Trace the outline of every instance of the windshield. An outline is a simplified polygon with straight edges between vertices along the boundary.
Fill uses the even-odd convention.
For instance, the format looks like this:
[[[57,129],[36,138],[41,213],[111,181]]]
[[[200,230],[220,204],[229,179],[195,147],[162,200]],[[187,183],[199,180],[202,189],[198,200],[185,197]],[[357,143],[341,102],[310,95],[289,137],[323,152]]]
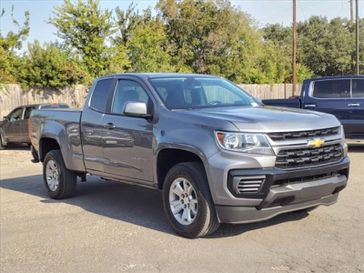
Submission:
[[[228,81],[220,78],[200,77],[184,76],[186,77],[160,78],[155,78],[150,80],[152,84],[165,104],[170,109],[184,109],[208,107],[231,106],[258,106],[257,101],[251,96],[244,91]]]

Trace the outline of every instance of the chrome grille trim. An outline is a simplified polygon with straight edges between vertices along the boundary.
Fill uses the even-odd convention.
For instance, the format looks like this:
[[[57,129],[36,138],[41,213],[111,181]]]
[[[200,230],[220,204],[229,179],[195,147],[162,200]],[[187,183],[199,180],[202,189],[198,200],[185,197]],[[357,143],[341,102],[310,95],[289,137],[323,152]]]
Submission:
[[[258,193],[264,183],[266,176],[264,175],[260,175],[258,176],[235,176],[233,179],[233,187],[238,194],[247,193]]]
[[[268,135],[272,141],[281,141],[293,139],[303,139],[320,137],[338,135],[340,132],[340,127],[338,126],[336,127],[313,130],[296,131],[288,132],[282,132],[268,133]]]
[[[275,166],[279,168],[288,169],[293,168],[297,168],[314,167],[337,162],[341,160],[344,156],[344,149],[341,142],[336,142],[332,143],[327,143],[323,146],[319,148],[310,148],[306,146],[281,147],[276,153],[277,156]]]

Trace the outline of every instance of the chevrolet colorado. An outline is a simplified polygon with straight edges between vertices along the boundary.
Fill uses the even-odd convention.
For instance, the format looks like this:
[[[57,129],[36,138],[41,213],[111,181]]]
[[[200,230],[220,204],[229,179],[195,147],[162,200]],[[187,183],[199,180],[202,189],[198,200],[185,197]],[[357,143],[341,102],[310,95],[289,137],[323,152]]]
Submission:
[[[301,95],[298,97],[293,97],[289,99],[283,99],[263,100],[263,103],[267,105],[300,108],[312,110],[329,113],[335,115],[343,125],[347,143],[352,144],[364,144],[364,76],[357,75],[353,76],[348,75],[346,76],[339,76],[323,77],[305,80],[302,86]]]
[[[137,73],[107,76],[97,79],[92,86],[82,111],[70,109],[38,110],[32,112],[30,126],[31,141],[39,161],[43,162],[44,183],[50,197],[58,199],[69,197],[75,193],[77,177],[85,180],[88,173],[107,179],[140,185],[162,191],[164,211],[171,225],[178,234],[192,238],[205,236],[214,232],[221,223],[248,223],[269,219],[282,213],[312,208],[321,205],[330,205],[336,202],[339,193],[346,185],[349,173],[349,161],[342,125],[333,115],[304,110],[264,106],[256,99],[229,81],[215,76],[192,74],[164,73],[148,74]]]

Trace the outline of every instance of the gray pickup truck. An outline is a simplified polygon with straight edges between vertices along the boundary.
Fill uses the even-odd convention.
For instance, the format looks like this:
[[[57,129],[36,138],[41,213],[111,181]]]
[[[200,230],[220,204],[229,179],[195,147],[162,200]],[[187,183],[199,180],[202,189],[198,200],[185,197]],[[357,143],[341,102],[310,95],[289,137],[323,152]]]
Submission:
[[[44,181],[50,197],[58,199],[68,197],[74,194],[78,177],[85,181],[87,173],[107,179],[130,183],[162,191],[164,211],[171,225],[178,234],[192,238],[205,236],[214,232],[221,223],[247,223],[265,220],[286,212],[311,209],[320,205],[330,205],[336,202],[339,192],[346,186],[349,172],[349,161],[342,125],[333,115],[305,110],[264,106],[256,99],[229,81],[213,76],[189,74],[146,74],[139,73],[107,76],[97,79],[91,89],[82,111],[69,109],[37,110],[32,112],[30,128],[31,140],[38,161],[43,162]]]

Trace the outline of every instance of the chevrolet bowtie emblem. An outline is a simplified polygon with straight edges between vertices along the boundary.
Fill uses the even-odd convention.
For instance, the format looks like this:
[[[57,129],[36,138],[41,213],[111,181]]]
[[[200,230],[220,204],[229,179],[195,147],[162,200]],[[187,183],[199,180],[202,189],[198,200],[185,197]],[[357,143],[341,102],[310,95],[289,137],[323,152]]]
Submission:
[[[318,138],[316,139],[315,139],[308,141],[308,146],[312,148],[318,148],[322,146],[325,142],[325,140]]]

